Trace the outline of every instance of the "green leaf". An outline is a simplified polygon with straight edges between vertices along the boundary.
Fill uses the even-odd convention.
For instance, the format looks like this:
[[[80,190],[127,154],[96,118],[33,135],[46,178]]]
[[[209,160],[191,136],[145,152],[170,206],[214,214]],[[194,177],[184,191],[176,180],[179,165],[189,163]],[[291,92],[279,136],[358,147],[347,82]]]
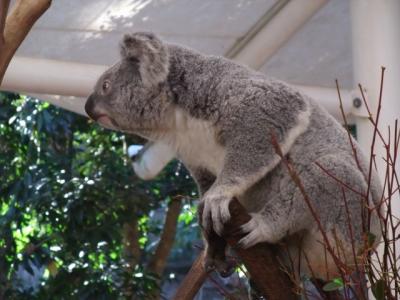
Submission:
[[[372,234],[374,233],[369,232],[367,236],[368,240],[368,246],[371,247],[373,246],[376,240],[376,235]]]
[[[344,284],[341,278],[336,278],[329,282],[323,286],[323,290],[327,292],[334,291],[338,290],[344,287]]]
[[[384,300],[385,293],[384,292],[384,282],[383,280],[379,280],[372,284],[371,290],[372,289],[373,294],[377,300]]]

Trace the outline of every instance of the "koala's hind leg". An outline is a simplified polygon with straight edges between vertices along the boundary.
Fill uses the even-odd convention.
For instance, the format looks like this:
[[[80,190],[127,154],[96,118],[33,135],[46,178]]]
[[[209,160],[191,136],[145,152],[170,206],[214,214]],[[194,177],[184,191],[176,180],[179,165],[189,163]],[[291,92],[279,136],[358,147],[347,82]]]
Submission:
[[[203,230],[202,234],[203,234],[205,245],[205,256],[204,261],[205,267],[207,271],[216,270],[224,277],[231,275],[234,269],[234,263],[226,261],[226,249],[227,245],[225,240],[215,233],[214,229],[207,232]],[[191,168],[192,175],[197,183],[199,190],[200,196],[204,195],[204,194],[211,186],[215,182],[215,177],[211,173],[206,170],[196,168],[196,169]],[[204,202],[200,202],[198,209],[199,220],[202,220],[202,215],[204,207]]]

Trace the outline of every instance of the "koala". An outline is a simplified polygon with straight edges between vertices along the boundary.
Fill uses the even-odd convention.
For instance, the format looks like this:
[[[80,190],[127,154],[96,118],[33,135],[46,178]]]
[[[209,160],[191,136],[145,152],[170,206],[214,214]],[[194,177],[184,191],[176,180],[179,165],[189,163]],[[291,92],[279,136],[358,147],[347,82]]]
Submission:
[[[247,248],[261,242],[280,245],[285,244],[285,250],[281,252],[283,262],[294,261],[303,274],[327,280],[339,274],[333,258],[327,254],[322,235],[298,187],[289,175],[285,164],[277,153],[271,139],[272,133],[284,156],[288,158],[300,177],[303,185],[330,243],[342,257],[352,258],[352,240],[357,251],[364,247],[362,213],[366,210],[364,200],[368,192],[369,206],[378,207],[382,189],[374,172],[370,188],[367,188],[368,163],[357,143],[353,141],[359,161],[354,158],[346,130],[331,116],[313,100],[286,84],[222,57],[206,55],[182,46],[164,42],[152,33],[142,32],[124,35],[120,46],[121,60],[101,75],[85,105],[86,114],[105,127],[145,137],[151,143],[143,155],[145,161],[162,154],[154,171],[145,170],[143,178],[148,179],[155,175],[173,156],[182,161],[197,182],[200,195],[199,218],[206,244],[204,263],[207,270],[217,269],[222,275],[230,275],[225,255],[226,243],[222,237],[225,223],[230,219],[229,202],[236,197],[251,216],[251,220],[239,229],[245,234],[238,246]],[[371,217],[369,231],[379,239],[380,226],[375,208]],[[344,197],[347,202],[353,234],[350,233]]]
[[[165,144],[161,143],[148,142],[144,147],[137,148],[132,145],[128,149],[128,155],[132,160],[132,166],[136,175],[140,178],[144,180],[149,180],[155,178],[174,157],[175,155],[172,148]]]

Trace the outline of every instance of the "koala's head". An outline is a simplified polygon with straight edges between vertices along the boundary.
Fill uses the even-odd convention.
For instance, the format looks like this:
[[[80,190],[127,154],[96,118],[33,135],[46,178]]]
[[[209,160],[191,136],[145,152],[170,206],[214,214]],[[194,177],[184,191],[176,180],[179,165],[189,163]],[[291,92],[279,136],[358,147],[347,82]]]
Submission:
[[[86,101],[85,110],[90,117],[105,127],[133,133],[139,133],[144,130],[151,130],[157,127],[169,105],[166,89],[166,82],[169,69],[169,58],[167,46],[159,39],[151,33],[135,33],[124,36],[120,46],[121,61],[110,68],[101,76],[96,84],[93,92]]]

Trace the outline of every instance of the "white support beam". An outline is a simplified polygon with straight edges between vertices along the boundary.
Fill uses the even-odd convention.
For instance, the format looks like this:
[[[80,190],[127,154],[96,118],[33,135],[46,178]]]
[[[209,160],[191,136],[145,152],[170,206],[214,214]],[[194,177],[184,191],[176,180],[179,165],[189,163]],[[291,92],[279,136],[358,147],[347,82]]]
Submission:
[[[340,108],[340,104],[337,90],[333,88],[319,87],[313,86],[295,85],[291,85],[296,88],[316,101],[320,105],[323,107],[340,122],[343,123],[343,117]],[[355,108],[353,104],[353,92],[349,90],[344,89],[340,89],[340,92],[343,104],[343,109],[346,116],[347,117],[353,113]]]
[[[50,94],[68,96],[87,97],[93,88],[97,79],[107,68],[107,66],[89,64],[85,64],[55,60],[20,57],[14,57],[11,61],[0,89],[5,90],[39,94]]]
[[[329,112],[340,122],[343,121],[341,112],[339,109],[339,102],[336,89],[320,87],[296,85],[291,85],[295,88],[314,99]],[[49,102],[55,105],[82,115],[86,115],[84,108],[86,98],[78,97],[72,97],[52,95],[34,94],[30,94],[30,96]],[[352,103],[353,96],[353,92],[348,90],[341,90],[341,94],[343,101],[343,106],[346,116],[349,116],[355,109]]]
[[[247,34],[234,45],[226,54],[227,57],[235,60],[247,65],[252,68],[257,69],[261,68],[270,57],[274,54],[302,27],[320,8],[326,4],[328,0],[298,0],[294,1],[280,0],[249,30]]]
[[[25,93],[40,99],[46,100],[56,105],[75,112],[85,115],[84,108],[84,103],[86,98],[90,94],[97,79],[108,66],[73,63],[53,60],[14,57],[9,67],[1,88],[3,90],[15,91]],[[296,88],[318,101],[323,106],[333,115],[341,121],[341,115],[339,110],[337,93],[335,89],[307,86],[298,86],[297,84]],[[352,96],[350,91],[343,90],[342,94],[344,101],[344,109],[347,115],[353,111],[352,103]]]
[[[26,94],[30,96],[38,99],[44,101],[46,101],[54,105],[62,108],[76,113],[84,116],[88,116],[87,115],[84,108],[86,101],[87,97],[64,96],[57,95],[45,94],[28,93]]]

